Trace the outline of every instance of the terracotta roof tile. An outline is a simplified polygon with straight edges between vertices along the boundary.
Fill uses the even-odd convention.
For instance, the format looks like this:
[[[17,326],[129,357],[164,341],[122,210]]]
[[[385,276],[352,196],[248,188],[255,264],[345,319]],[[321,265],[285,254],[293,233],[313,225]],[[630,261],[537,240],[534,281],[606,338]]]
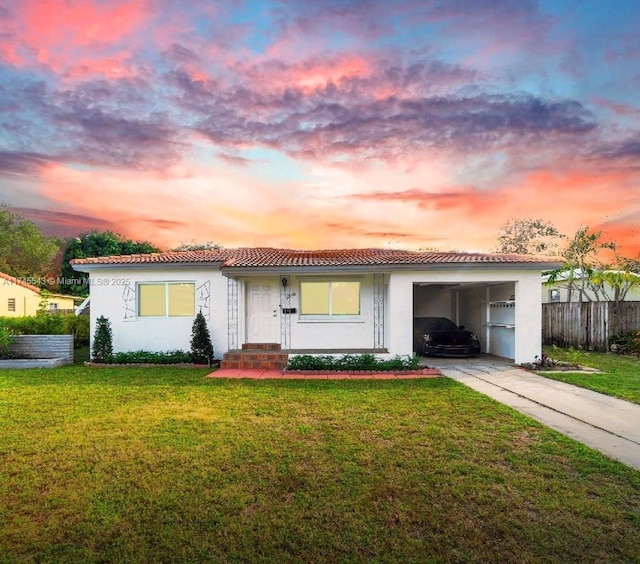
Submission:
[[[0,278],[8,281],[12,283],[31,290],[39,294],[41,291],[41,289],[24,281],[19,278],[8,275],[4,273],[0,272]]]
[[[220,250],[194,251],[170,252],[146,254],[137,254],[117,256],[112,256],[96,257],[80,259],[73,259],[70,263],[76,265],[89,264],[142,264],[165,263],[216,263],[223,262],[233,255],[234,249],[222,249]]]
[[[141,255],[132,255],[77,259],[71,262],[75,265],[110,265],[180,263],[222,263],[222,268],[296,267],[305,266],[403,265],[438,264],[469,264],[558,263],[556,258],[525,255],[513,255],[478,253],[442,252],[424,252],[389,249],[351,249],[301,250],[266,248],[238,248],[207,251],[170,252]]]

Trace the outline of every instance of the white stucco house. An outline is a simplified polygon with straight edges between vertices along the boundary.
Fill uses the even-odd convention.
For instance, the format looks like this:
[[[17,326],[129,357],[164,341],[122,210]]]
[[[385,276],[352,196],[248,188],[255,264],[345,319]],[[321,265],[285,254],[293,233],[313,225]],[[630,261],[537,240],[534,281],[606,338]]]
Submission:
[[[310,251],[267,248],[243,248],[80,259],[72,261],[74,269],[90,274],[91,332],[93,336],[97,317],[106,316],[112,324],[114,351],[189,349],[193,317],[200,310],[207,319],[217,357],[259,343],[272,343],[288,354],[366,352],[392,356],[413,354],[413,317],[445,316],[477,333],[484,351],[522,363],[532,361],[541,351],[541,307],[540,280],[542,271],[560,267],[555,259],[518,255],[424,252],[383,249],[353,249]]]

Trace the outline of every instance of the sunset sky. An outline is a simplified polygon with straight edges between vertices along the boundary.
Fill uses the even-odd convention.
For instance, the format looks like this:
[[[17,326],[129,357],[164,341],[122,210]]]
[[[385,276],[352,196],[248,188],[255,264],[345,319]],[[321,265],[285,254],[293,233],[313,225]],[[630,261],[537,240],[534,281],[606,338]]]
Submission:
[[[640,0],[385,0],[264,0],[0,0],[0,200],[55,235],[73,235],[92,229],[109,229],[165,247],[191,241],[210,241],[227,246],[267,246],[301,248],[382,247],[493,250],[500,226],[512,217],[542,217],[570,235],[582,224],[606,231],[630,257],[640,253]]]

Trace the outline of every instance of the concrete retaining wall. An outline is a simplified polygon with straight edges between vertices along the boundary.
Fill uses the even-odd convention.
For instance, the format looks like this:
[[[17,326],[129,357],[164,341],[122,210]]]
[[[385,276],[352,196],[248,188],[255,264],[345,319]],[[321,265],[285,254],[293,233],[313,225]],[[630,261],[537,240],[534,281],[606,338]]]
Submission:
[[[28,359],[56,359],[60,358],[65,360],[72,364],[74,360],[74,342],[73,335],[17,335],[10,347],[12,355]]]

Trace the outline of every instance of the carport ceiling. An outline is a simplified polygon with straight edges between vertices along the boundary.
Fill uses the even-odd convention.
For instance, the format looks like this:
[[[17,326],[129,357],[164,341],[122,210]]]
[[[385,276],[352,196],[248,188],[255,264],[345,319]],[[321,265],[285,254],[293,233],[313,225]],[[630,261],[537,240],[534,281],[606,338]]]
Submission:
[[[431,286],[436,287],[442,289],[446,288],[453,289],[462,289],[474,287],[484,287],[505,284],[505,281],[493,282],[486,282],[481,282],[449,283],[436,282],[438,283],[433,282],[415,283],[416,286],[427,287]],[[506,281],[507,283],[510,281]]]

